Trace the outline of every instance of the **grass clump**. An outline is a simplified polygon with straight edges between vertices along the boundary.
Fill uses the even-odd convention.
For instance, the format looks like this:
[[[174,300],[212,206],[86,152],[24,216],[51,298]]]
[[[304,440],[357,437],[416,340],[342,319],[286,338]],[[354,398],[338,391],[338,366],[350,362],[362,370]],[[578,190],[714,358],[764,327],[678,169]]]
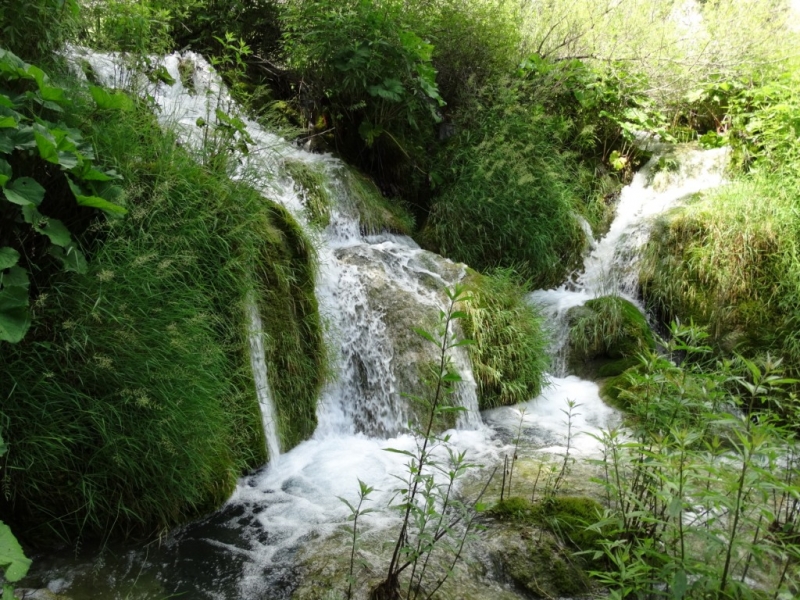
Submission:
[[[362,232],[369,235],[385,231],[406,235],[410,235],[414,229],[414,218],[405,208],[401,201],[387,199],[372,181],[353,168],[345,167],[345,173],[344,180],[350,197],[355,203],[359,216]]]
[[[575,157],[563,150],[570,127],[566,120],[546,114],[538,107],[530,108],[522,104],[513,89],[507,89],[505,98],[483,98],[488,106],[471,106],[470,119],[474,120],[455,138],[441,159],[452,165],[446,181],[432,203],[430,215],[422,235],[425,244],[435,251],[480,270],[513,267],[536,288],[553,286],[561,282],[565,274],[578,263],[584,246],[584,234],[576,217],[576,211],[582,211],[581,169]]]
[[[465,336],[474,342],[469,348],[474,373],[478,386],[480,408],[485,409],[524,402],[536,396],[541,392],[548,363],[547,345],[548,341],[542,327],[542,317],[534,307],[526,301],[524,288],[512,270],[497,270],[489,275],[482,275],[472,271],[466,283],[473,296],[473,300],[465,305],[464,310],[467,316],[462,322]]]
[[[784,356],[795,373],[800,360],[800,329],[797,324],[800,313],[800,263],[797,258],[797,243],[800,221],[796,212],[796,199],[800,185],[795,177],[763,172],[747,176],[727,186],[705,194],[684,208],[669,214],[660,220],[645,250],[640,269],[640,281],[648,305],[665,323],[677,318],[685,322],[692,321],[707,328],[713,344],[720,350],[756,353],[768,351]]]
[[[245,299],[256,295],[264,318],[275,392],[281,414],[281,439],[287,448],[314,429],[314,405],[323,375],[324,355],[313,292],[313,262],[309,243],[287,213],[244,184],[233,183],[224,172],[212,172],[201,166],[178,145],[172,134],[162,132],[146,109],[122,113],[85,115],[95,124],[92,140],[99,153],[123,175],[129,217],[104,224],[96,222],[83,237],[90,265],[85,275],[58,273],[38,291],[30,333],[20,344],[4,347],[0,359],[3,381],[0,431],[10,448],[4,471],[2,510],[30,542],[44,543],[54,538],[69,540],[99,536],[154,533],[218,506],[228,497],[242,471],[263,464],[266,457],[262,428],[249,361]]]
[[[605,376],[616,375],[631,366],[631,358],[640,351],[655,348],[655,340],[645,318],[634,304],[620,297],[614,296],[605,296],[588,301],[582,306],[570,309],[568,316],[570,324],[569,343],[569,364],[575,370],[596,372]]]
[[[330,207],[331,201],[329,193],[325,186],[325,175],[314,167],[304,162],[287,160],[283,165],[294,182],[296,188],[300,192],[311,222],[320,227],[326,227],[330,221]]]

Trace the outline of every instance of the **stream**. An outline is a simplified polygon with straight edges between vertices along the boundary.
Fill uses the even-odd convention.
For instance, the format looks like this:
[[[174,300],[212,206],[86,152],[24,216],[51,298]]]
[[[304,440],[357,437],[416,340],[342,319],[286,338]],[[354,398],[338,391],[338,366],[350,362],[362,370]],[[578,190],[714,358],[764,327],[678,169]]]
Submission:
[[[245,119],[253,146],[235,174],[255,183],[265,195],[286,207],[317,242],[320,266],[316,289],[321,312],[328,323],[326,344],[332,351],[336,376],[325,388],[317,407],[318,427],[312,438],[291,449],[280,448],[272,406],[258,311],[252,303],[249,318],[252,363],[271,460],[258,471],[242,478],[230,500],[214,514],[166,534],[163,538],[143,546],[89,548],[35,557],[31,573],[21,586],[29,589],[24,598],[47,598],[45,590],[69,600],[94,598],[146,600],[168,597],[223,599],[289,599],[304,575],[297,566],[299,554],[321,543],[344,523],[349,513],[339,496],[357,502],[358,479],[376,488],[371,507],[387,507],[397,483],[394,476],[406,473],[406,457],[385,448],[415,451],[415,439],[407,433],[410,406],[402,394],[409,379],[409,352],[398,340],[398,328],[410,329],[415,315],[436,312],[445,305],[441,290],[461,280],[466,268],[423,250],[410,238],[394,235],[365,235],[343,180],[343,165],[333,156],[308,153]],[[653,157],[622,192],[609,233],[591,245],[582,268],[557,289],[533,291],[529,300],[541,308],[552,327],[554,364],[550,385],[540,396],[518,406],[479,412],[476,388],[465,349],[459,348],[453,359],[464,380],[457,391],[459,403],[467,408],[450,434],[453,450],[468,451],[471,462],[490,467],[501,464],[515,439],[522,439],[525,451],[562,455],[568,442],[565,412],[570,399],[578,404],[573,415],[570,452],[578,458],[598,455],[598,442],[591,436],[621,421],[620,414],[600,400],[598,385],[565,372],[566,311],[600,295],[618,294],[642,308],[637,295],[636,257],[653,217],[671,208],[689,195],[722,183],[725,150],[681,150],[679,170],[655,171],[664,147],[657,146]],[[176,84],[140,84],[156,101],[163,124],[177,127],[187,145],[199,149],[205,132],[195,124],[200,117],[213,125],[214,106],[232,110],[235,105],[211,67],[197,54],[168,55],[163,61]],[[324,171],[333,204],[329,223],[322,231],[313,230],[300,192],[283,166],[289,159]],[[136,76],[121,68],[110,55],[84,54],[101,81],[108,86],[129,85]],[[396,513],[383,509],[364,517],[364,527],[376,533],[397,523]],[[191,81],[181,80],[181,64],[193,63]],[[381,305],[386,297],[399,304]],[[397,316],[408,313],[409,324]]]

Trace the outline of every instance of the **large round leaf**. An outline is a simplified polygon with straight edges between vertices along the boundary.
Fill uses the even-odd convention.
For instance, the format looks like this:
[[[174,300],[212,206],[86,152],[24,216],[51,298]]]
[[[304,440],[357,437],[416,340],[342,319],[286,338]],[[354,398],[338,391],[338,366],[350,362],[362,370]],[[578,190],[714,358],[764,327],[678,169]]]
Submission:
[[[0,521],[0,566],[4,571],[4,577],[6,581],[13,583],[23,578],[27,573],[31,563],[31,560],[27,558],[18,542],[7,525]]]
[[[33,179],[28,177],[21,177],[10,182],[3,191],[8,201],[22,206],[26,206],[30,205],[37,206],[42,202],[45,194],[45,189],[37,182]]]

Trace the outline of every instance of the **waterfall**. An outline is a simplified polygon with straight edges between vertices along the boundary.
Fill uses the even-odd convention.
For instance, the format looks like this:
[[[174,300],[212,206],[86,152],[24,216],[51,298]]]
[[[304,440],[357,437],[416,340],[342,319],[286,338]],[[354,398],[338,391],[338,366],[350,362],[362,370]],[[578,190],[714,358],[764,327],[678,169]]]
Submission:
[[[320,272],[315,286],[321,313],[328,323],[326,344],[331,350],[336,376],[324,391],[318,404],[316,437],[360,433],[383,438],[405,432],[411,415],[404,394],[412,392],[414,361],[423,357],[398,345],[405,334],[396,325],[400,311],[418,317],[444,308],[443,289],[456,283],[466,274],[463,267],[424,251],[408,237],[396,235],[363,235],[355,202],[345,184],[345,165],[331,156],[308,153],[292,145],[251,120],[241,116],[252,143],[248,154],[237,156],[239,163],[232,177],[241,178],[256,186],[265,196],[287,208],[318,245]],[[205,59],[191,51],[164,57],[163,64],[175,82],[154,84],[124,68],[116,56],[71,49],[72,55],[87,60],[102,83],[110,87],[124,85],[145,90],[155,101],[159,122],[177,129],[184,144],[199,153],[215,129],[216,109],[234,113],[238,110],[225,85]],[[251,357],[271,460],[279,455],[277,422],[268,384],[260,319],[255,303],[248,303]],[[331,203],[329,224],[320,233],[310,224],[303,196],[283,166],[287,159],[324,172]],[[453,358],[465,381],[457,388],[458,402],[468,409],[458,422],[462,428],[480,427],[476,388],[469,359],[463,348],[457,348]],[[391,309],[374,299],[378,297],[391,301]],[[422,323],[407,322],[407,332]]]
[[[565,348],[569,331],[566,315],[569,310],[594,298],[615,294],[631,302],[644,312],[637,294],[638,286],[637,264],[640,248],[648,240],[655,217],[669,210],[691,195],[721,185],[728,154],[727,147],[705,150],[690,147],[671,148],[658,144],[651,158],[622,191],[615,212],[615,217],[606,235],[598,241],[592,241],[591,250],[585,258],[582,267],[559,288],[533,291],[528,298],[543,310],[553,329],[554,374],[562,376],[566,373]]]
[[[263,326],[261,317],[255,298],[249,298],[247,302],[247,309],[249,321],[249,336],[251,365],[254,377],[256,392],[261,414],[269,460],[274,461],[280,454],[280,446],[279,435],[274,404],[268,378],[263,337]]]
[[[289,599],[302,575],[298,568],[304,551],[323,563],[331,553],[342,553],[331,536],[346,520],[349,512],[339,498],[357,502],[358,479],[375,488],[368,508],[384,508],[396,501],[397,478],[408,474],[407,456],[387,449],[416,453],[418,440],[406,430],[412,412],[402,393],[411,391],[421,357],[410,330],[427,313],[436,313],[446,305],[441,290],[463,278],[465,268],[420,249],[409,237],[388,234],[364,235],[354,202],[345,183],[343,163],[330,156],[306,153],[244,118],[252,144],[234,174],[258,186],[264,195],[287,208],[318,244],[319,264],[316,290],[335,373],[317,405],[318,427],[312,438],[281,454],[265,359],[265,339],[256,298],[244,298],[253,370],[271,463],[243,479],[226,505],[208,518],[172,532],[159,544],[82,564],[72,560],[48,566],[36,561],[53,591],[89,589],[88,597],[147,600],[169,596],[231,600],[242,598]],[[451,356],[464,381],[457,387],[458,402],[467,408],[449,438],[455,452],[469,452],[469,462],[497,466],[513,448],[505,445],[518,436],[541,453],[561,458],[568,442],[571,456],[597,456],[598,443],[592,436],[619,420],[619,414],[601,401],[597,384],[571,376],[552,377],[551,385],[538,397],[520,405],[487,411],[481,420],[469,357],[462,346]],[[615,222],[603,240],[592,242],[583,268],[558,289],[533,292],[530,299],[543,307],[552,323],[562,323],[561,340],[566,338],[566,325],[558,316],[598,295],[616,293],[635,300],[635,252],[648,234],[649,217],[674,205],[686,195],[719,183],[724,151],[685,152],[679,171],[659,171],[657,154],[622,193]],[[235,105],[209,65],[198,55],[186,53],[167,56],[163,62],[176,84],[135,83],[155,99],[162,123],[179,127],[184,145],[199,151],[215,119],[214,106],[229,110]],[[318,231],[308,220],[303,197],[283,165],[288,159],[324,171],[328,193],[334,200],[328,225]],[[99,78],[110,86],[137,79],[108,55],[85,54]],[[397,523],[391,510],[378,510],[359,519],[359,527],[378,540],[382,529]],[[569,440],[565,412],[568,401],[575,402]],[[133,592],[119,584],[131,581],[142,583]],[[197,127],[198,118],[206,121],[206,128]]]

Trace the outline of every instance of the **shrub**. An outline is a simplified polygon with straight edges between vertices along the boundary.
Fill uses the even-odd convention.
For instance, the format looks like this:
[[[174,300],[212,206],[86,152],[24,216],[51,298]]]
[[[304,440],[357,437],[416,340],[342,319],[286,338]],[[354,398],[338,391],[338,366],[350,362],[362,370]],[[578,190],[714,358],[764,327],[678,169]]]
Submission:
[[[432,202],[431,212],[422,234],[425,245],[455,260],[464,262],[481,271],[504,266],[514,268],[535,287],[547,287],[560,283],[568,271],[577,264],[584,246],[584,234],[575,215],[584,209],[584,191],[576,182],[581,179],[580,166],[575,156],[563,151],[570,124],[560,118],[547,115],[537,106],[525,106],[517,90],[511,86],[503,89],[485,90],[481,99],[464,118],[464,128],[451,142],[445,154],[438,159],[452,168],[437,174],[444,180],[441,189]]]
[[[74,30],[79,12],[79,6],[77,0],[27,0],[23,2],[5,1],[0,5],[0,37],[2,45],[26,61],[39,63],[51,61],[53,52],[59,49]]]

